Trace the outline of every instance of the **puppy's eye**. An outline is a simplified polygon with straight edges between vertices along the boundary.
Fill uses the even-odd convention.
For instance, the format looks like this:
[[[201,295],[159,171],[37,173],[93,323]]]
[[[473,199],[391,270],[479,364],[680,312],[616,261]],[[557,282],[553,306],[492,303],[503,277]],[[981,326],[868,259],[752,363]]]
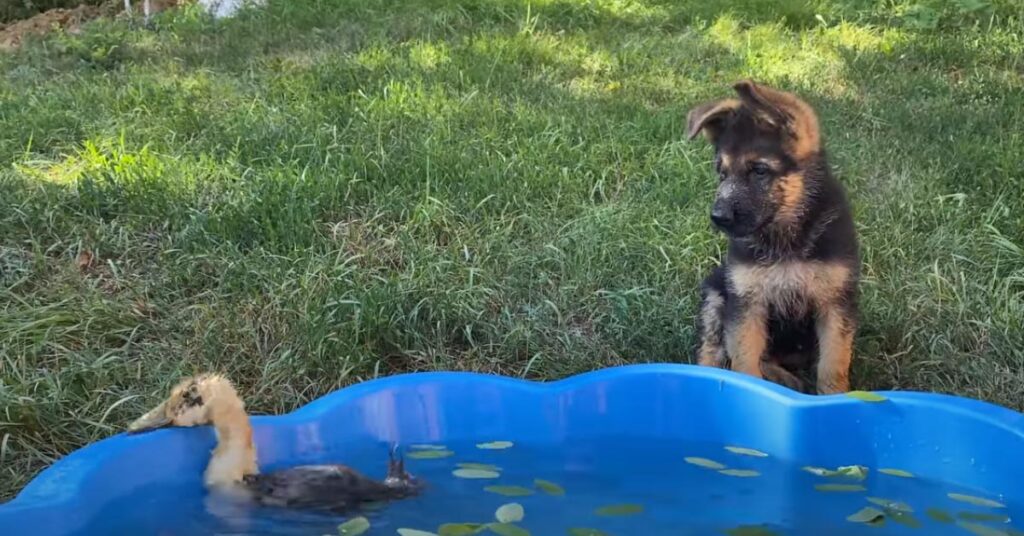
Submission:
[[[751,168],[751,175],[759,179],[763,179],[768,178],[771,174],[771,168],[764,164],[760,163],[754,163]]]

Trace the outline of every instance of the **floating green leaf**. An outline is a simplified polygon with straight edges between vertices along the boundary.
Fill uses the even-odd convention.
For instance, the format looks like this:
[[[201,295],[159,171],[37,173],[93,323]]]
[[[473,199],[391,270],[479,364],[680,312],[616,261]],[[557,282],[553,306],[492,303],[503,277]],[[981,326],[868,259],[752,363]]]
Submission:
[[[508,503],[498,508],[495,513],[495,519],[500,523],[513,523],[521,521],[524,518],[525,514],[524,508],[519,503]]]
[[[475,463],[470,462],[468,463],[456,463],[457,467],[467,469],[473,469],[489,471],[500,472],[502,469],[499,467],[491,464]]]
[[[842,466],[834,470],[819,467],[807,466],[802,467],[802,470],[818,476],[827,477],[838,477],[853,478],[859,480],[864,480],[867,476],[868,468],[860,465],[853,465],[849,466]]]
[[[442,445],[426,444],[413,444],[408,448],[415,450],[447,450],[447,447]]]
[[[726,469],[725,465],[710,459],[699,457],[688,457],[684,458],[687,463],[709,469],[717,470]]]
[[[814,486],[817,491],[828,492],[861,492],[866,490],[863,486],[855,484],[819,484]]]
[[[886,512],[891,520],[896,523],[915,529],[922,527],[920,521],[915,518],[912,513],[890,509],[886,509]]]
[[[868,472],[868,468],[860,465],[853,465],[849,466],[842,466],[836,469],[836,476],[839,476],[862,480],[866,479]]]
[[[725,530],[724,533],[728,536],[778,536],[778,533],[762,525],[745,525]]]
[[[522,527],[509,523],[492,523],[486,526],[490,531],[501,536],[530,536],[530,532]]]
[[[430,532],[413,529],[405,528],[398,528],[397,533],[401,536],[438,536],[437,534]]]
[[[969,512],[965,511],[957,513],[957,517],[962,520],[969,521],[984,522],[1007,523],[1011,520],[1008,516],[1001,514],[977,512]]]
[[[420,450],[407,453],[407,457],[414,459],[435,459],[446,458],[454,455],[454,452],[449,450]]]
[[[901,512],[912,513],[913,511],[912,507],[906,503],[889,499],[876,497],[867,497],[867,501],[887,509]]]
[[[717,472],[724,475],[736,477],[747,478],[761,476],[759,472],[754,470],[734,469],[724,469]]]
[[[467,536],[479,533],[486,529],[486,525],[475,523],[447,523],[440,526],[437,532],[438,536]]]
[[[337,527],[338,532],[340,536],[355,536],[365,533],[370,527],[370,523],[367,518],[359,516],[348,520]]]
[[[947,523],[945,524],[953,523],[954,519],[950,514],[943,510],[938,508],[928,508],[925,513],[928,517],[934,521],[941,523]]]
[[[885,516],[885,512],[873,507],[866,507],[847,517],[847,521],[858,523],[871,524],[875,524],[880,522],[884,522]]]
[[[1008,536],[1007,532],[1003,530],[976,523],[960,521],[956,525],[978,536]]]
[[[511,497],[528,496],[534,493],[531,489],[519,486],[509,486],[497,485],[495,486],[488,486],[484,488],[485,491],[496,494]]]
[[[451,473],[458,478],[471,479],[488,479],[497,478],[501,475],[498,472],[478,469],[456,469]]]
[[[911,473],[903,470],[890,468],[882,468],[877,470],[878,472],[886,475],[899,477],[906,478],[914,478],[915,476]]]
[[[541,479],[535,479],[534,484],[536,487],[548,495],[561,496],[565,494],[565,490],[559,485],[553,482]]]
[[[494,442],[481,443],[476,445],[477,449],[492,450],[499,450],[511,448],[514,444],[509,441],[492,441]]]
[[[846,396],[860,400],[866,402],[882,402],[888,400],[882,396],[872,392],[862,391],[851,391],[846,393]]]
[[[603,531],[597,529],[589,528],[569,528],[566,533],[570,536],[610,536],[609,534]]]
[[[596,509],[594,513],[600,516],[624,516],[635,515],[643,512],[643,506],[638,504],[615,504],[601,507]]]
[[[975,496],[956,493],[948,493],[947,496],[954,500],[982,507],[997,508],[1005,508],[1005,505],[999,502],[992,500]]]
[[[753,449],[743,447],[731,446],[726,446],[725,449],[733,453],[741,455],[756,457],[768,457],[767,453]]]

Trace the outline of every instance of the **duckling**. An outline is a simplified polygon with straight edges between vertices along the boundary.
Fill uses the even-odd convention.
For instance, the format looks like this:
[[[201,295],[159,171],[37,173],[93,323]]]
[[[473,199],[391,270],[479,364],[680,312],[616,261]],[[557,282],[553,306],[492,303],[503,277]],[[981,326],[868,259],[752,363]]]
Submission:
[[[217,374],[204,374],[183,380],[171,390],[169,398],[129,425],[128,433],[138,433],[170,426],[184,427],[211,424],[215,427],[218,441],[204,473],[204,483],[208,489],[241,496],[258,504],[293,508],[326,510],[336,513],[346,513],[366,503],[403,499],[418,494],[423,484],[404,470],[404,462],[397,454],[397,447],[392,447],[387,476],[383,481],[374,480],[345,465],[302,465],[264,474],[259,473],[251,424],[243,403],[229,379]]]

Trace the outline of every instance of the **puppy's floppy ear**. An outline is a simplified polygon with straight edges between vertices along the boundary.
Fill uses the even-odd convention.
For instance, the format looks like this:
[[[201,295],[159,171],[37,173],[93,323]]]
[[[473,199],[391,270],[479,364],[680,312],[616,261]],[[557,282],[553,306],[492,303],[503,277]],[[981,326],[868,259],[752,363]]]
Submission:
[[[756,111],[759,118],[776,127],[784,127],[793,119],[786,110],[780,106],[781,94],[778,92],[749,80],[744,80],[734,84],[734,88],[743,103],[747,105],[749,109]]]
[[[713,144],[722,128],[723,121],[739,107],[741,103],[735,99],[722,99],[704,103],[690,110],[687,117],[687,137],[691,140],[697,136],[703,130]]]
[[[821,143],[818,119],[812,108],[801,99],[790,93],[773,89],[749,80],[738,82],[733,86],[744,106],[753,111],[756,117],[789,135],[791,153],[798,159],[803,159],[820,150]]]

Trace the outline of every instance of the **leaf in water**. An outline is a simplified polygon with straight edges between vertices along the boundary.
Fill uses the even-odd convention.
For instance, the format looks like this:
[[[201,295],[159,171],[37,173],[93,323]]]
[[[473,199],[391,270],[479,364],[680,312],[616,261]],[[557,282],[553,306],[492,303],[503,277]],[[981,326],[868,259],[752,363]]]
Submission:
[[[866,490],[863,486],[855,484],[819,484],[814,486],[817,491],[828,492],[861,492]]]
[[[404,528],[398,528],[397,533],[401,536],[439,536],[436,534],[431,532],[418,530],[414,529]]]
[[[915,476],[911,473],[903,470],[890,468],[882,468],[877,470],[878,472],[886,475],[899,477],[906,478],[914,478]]]
[[[818,476],[827,477],[840,477],[853,478],[859,480],[864,480],[868,472],[868,468],[860,465],[854,465],[850,466],[842,466],[834,470],[819,467],[807,466],[802,467],[802,470]]]
[[[964,511],[957,514],[957,518],[967,521],[987,522],[1004,523],[1009,523],[1010,519],[1008,516],[1001,514],[974,512],[970,512]]]
[[[454,455],[454,452],[449,450],[420,450],[416,451],[407,452],[406,456],[412,459],[435,459],[446,458]]]
[[[476,445],[478,449],[491,450],[498,450],[511,448],[514,444],[509,441],[492,441],[494,442],[481,443]]]
[[[426,444],[413,444],[408,448],[415,450],[447,450],[447,447],[442,445]]]
[[[1003,530],[976,523],[962,521],[957,523],[958,526],[978,536],[1008,536],[1007,532]]]
[[[928,508],[925,513],[928,517],[934,521],[947,524],[952,523],[954,520],[952,516],[944,510],[937,508]]]
[[[726,446],[725,449],[733,453],[741,455],[756,457],[768,457],[767,453],[753,449],[741,447],[731,446]]]
[[[500,467],[493,465],[489,464],[477,463],[456,463],[457,467],[467,469],[474,469],[490,471],[499,472],[502,470]]]
[[[615,504],[601,507],[596,509],[594,513],[599,516],[624,516],[635,515],[643,512],[643,506],[638,504]]]
[[[889,509],[886,509],[886,513],[888,514],[890,519],[894,522],[914,529],[921,528],[921,524],[912,513]]]
[[[533,490],[519,486],[506,486],[498,485],[496,486],[488,486],[484,488],[485,491],[496,494],[511,497],[528,496],[534,494]]]
[[[982,507],[997,508],[1005,508],[1005,505],[996,501],[984,498],[964,494],[952,493],[947,493],[948,497],[954,500]]]
[[[901,512],[912,513],[913,511],[912,507],[903,502],[877,497],[869,497],[865,500],[881,507],[888,509]]]
[[[589,528],[569,528],[566,533],[570,536],[610,536],[609,534],[603,531],[597,529]]]
[[[456,469],[451,473],[458,478],[471,479],[487,479],[496,478],[500,477],[499,473],[492,471],[476,469]]]
[[[759,472],[754,470],[732,469],[726,469],[718,471],[721,474],[729,476],[745,478],[761,476]]]
[[[882,402],[888,400],[882,396],[872,392],[862,391],[850,391],[846,393],[846,396],[860,400],[866,402]]]
[[[495,519],[500,523],[507,524],[521,521],[525,517],[525,512],[521,504],[515,503],[508,503],[498,508],[495,513]]]
[[[492,523],[486,526],[490,531],[501,536],[530,536],[530,532],[522,527],[509,523]]]
[[[348,520],[337,527],[338,532],[340,536],[355,536],[365,533],[370,527],[370,523],[367,518],[359,516]]]
[[[724,469],[727,467],[725,465],[710,459],[698,457],[686,457],[684,460],[688,463],[701,467],[709,469],[718,470]]]
[[[866,507],[847,517],[847,521],[858,523],[872,524],[880,521],[884,521],[885,517],[885,513],[884,512],[873,507]]]
[[[541,479],[535,479],[534,484],[536,487],[548,495],[561,496],[565,495],[565,489],[553,482]]]
[[[861,480],[867,479],[868,468],[860,465],[854,465],[850,466],[842,466],[836,469],[836,476],[840,476]]]
[[[744,526],[740,526],[726,530],[725,534],[729,536],[778,536],[777,532],[771,530],[764,526],[758,525],[748,525]]]
[[[437,532],[438,536],[467,536],[479,533],[486,529],[486,525],[475,523],[447,523],[440,526]]]

